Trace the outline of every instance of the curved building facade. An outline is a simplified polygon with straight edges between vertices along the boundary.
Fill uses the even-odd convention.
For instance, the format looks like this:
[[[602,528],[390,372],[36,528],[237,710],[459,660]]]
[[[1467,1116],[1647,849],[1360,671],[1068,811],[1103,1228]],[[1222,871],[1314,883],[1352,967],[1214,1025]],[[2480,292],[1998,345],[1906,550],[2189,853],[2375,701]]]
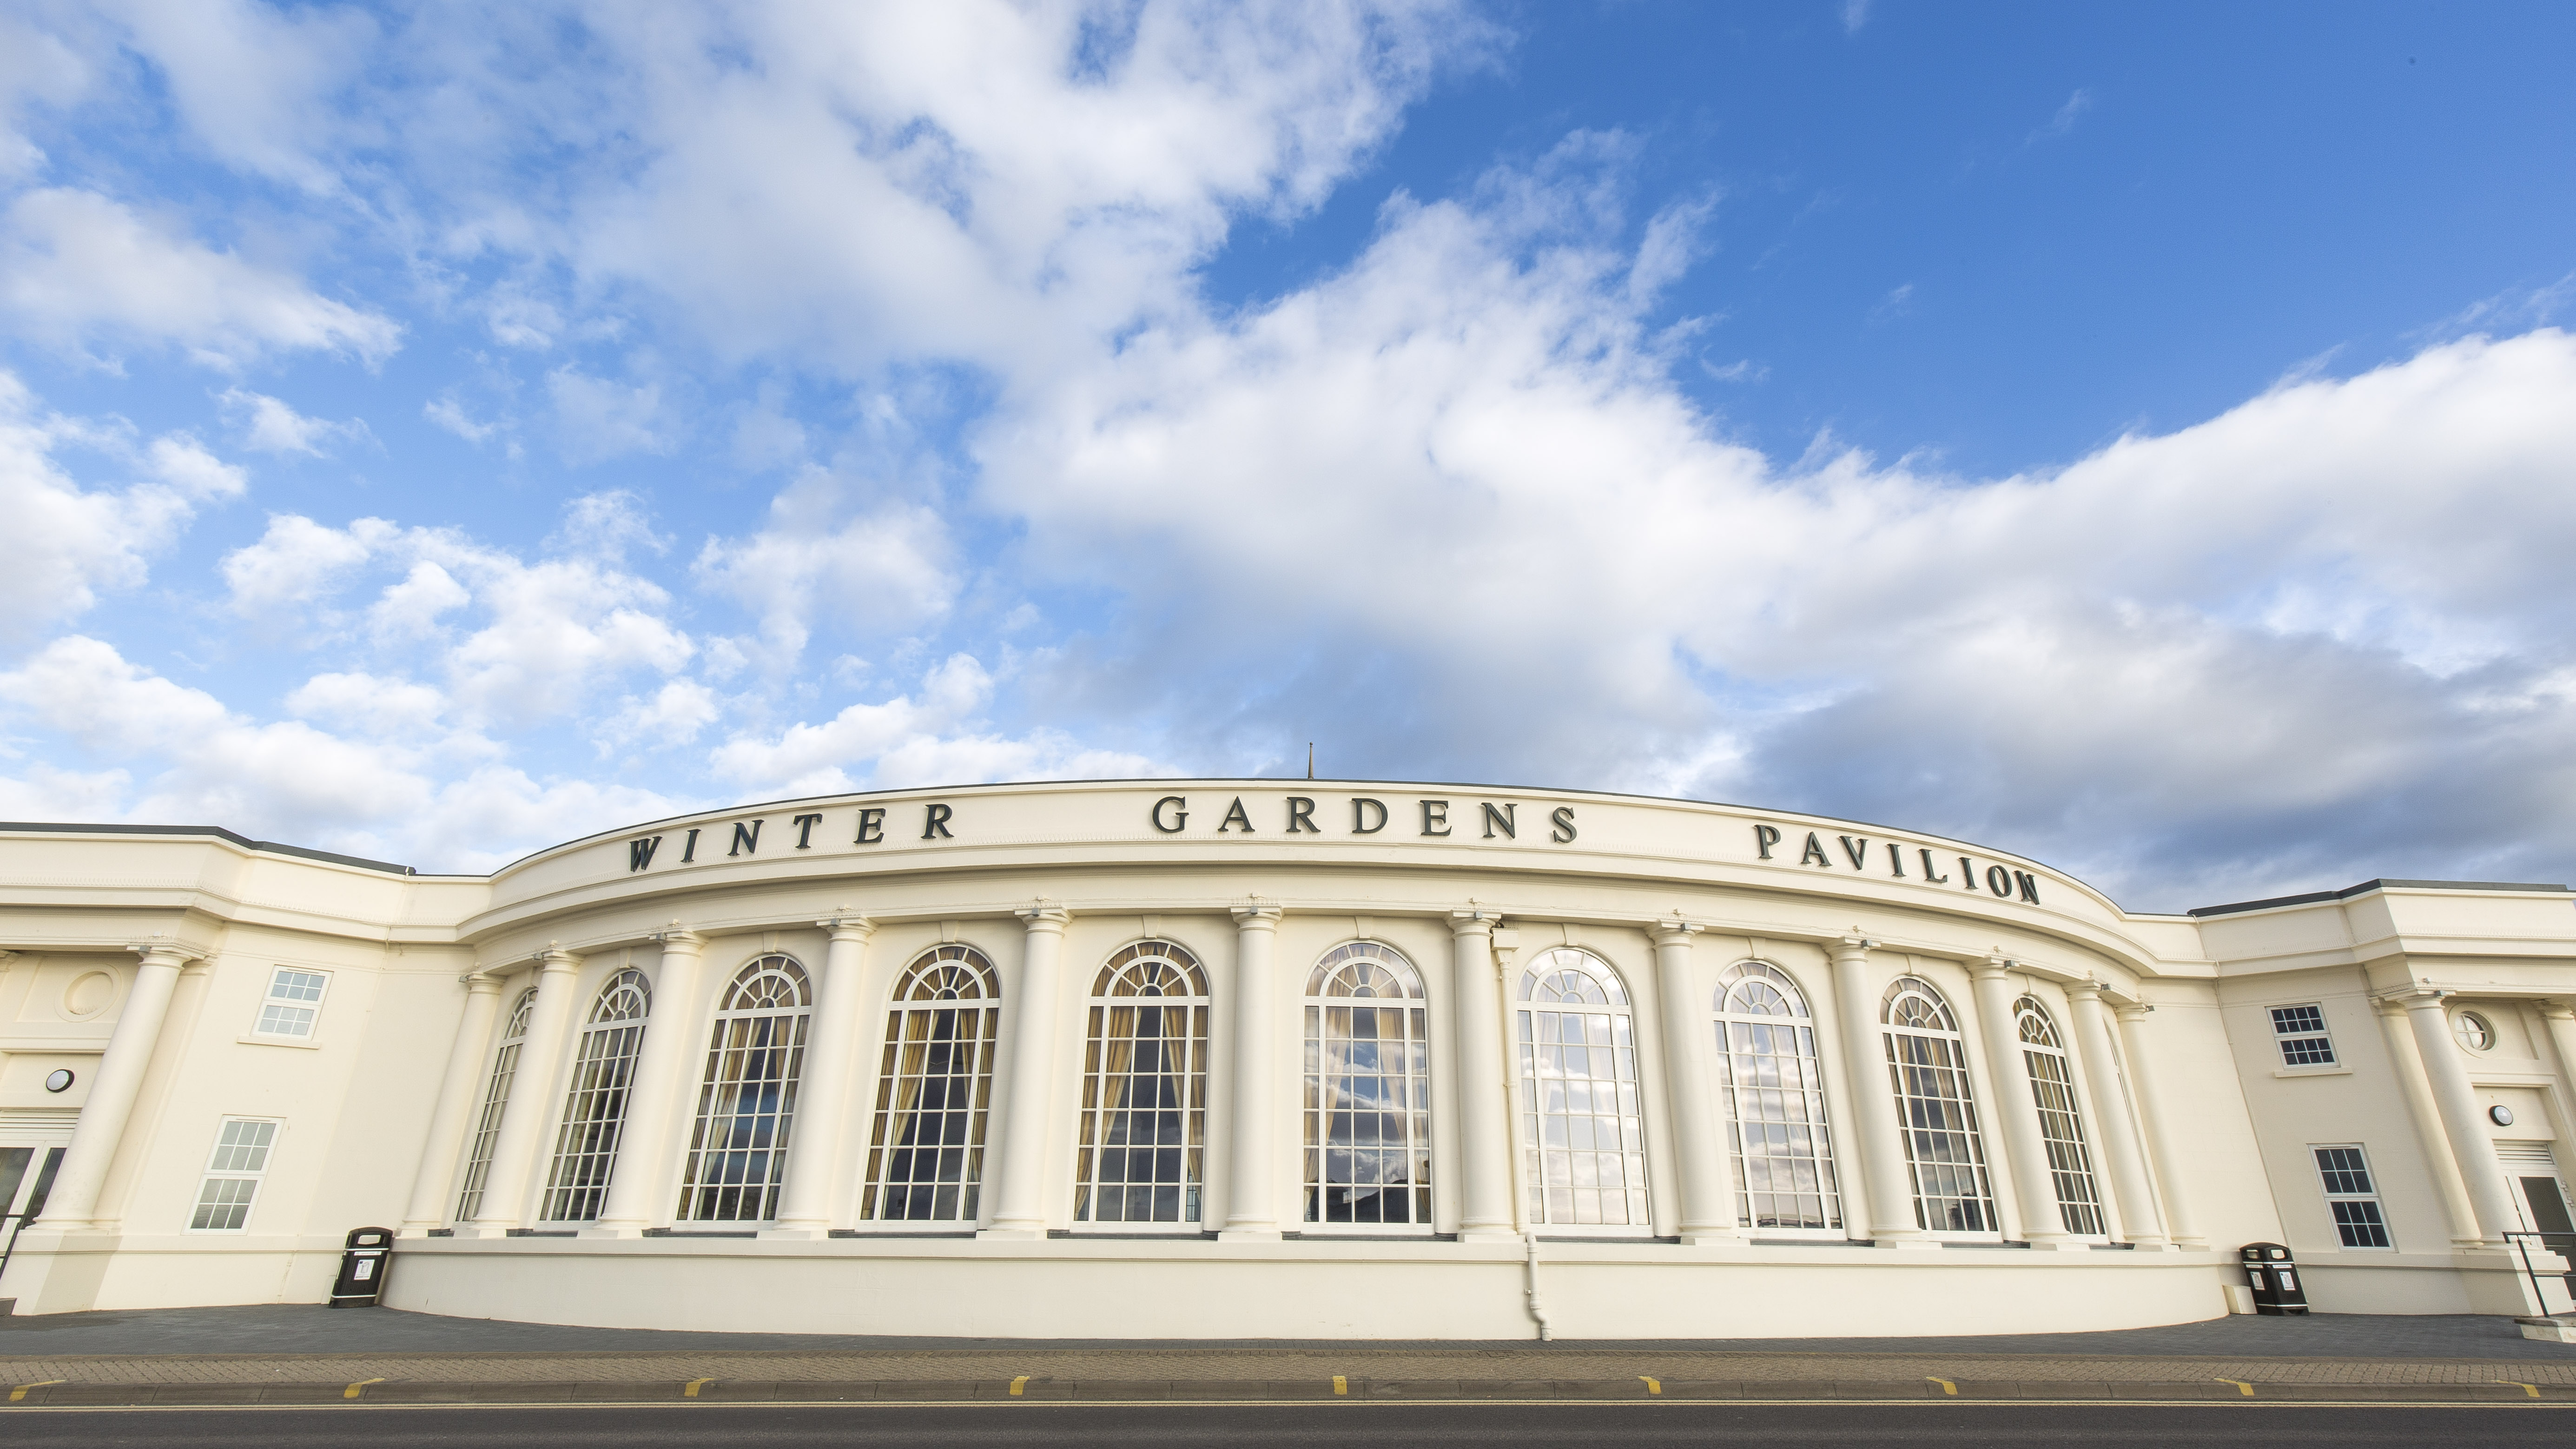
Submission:
[[[2562,886],[2396,881],[2170,916],[2133,914],[2039,862],[1914,832],[1737,807],[1559,791],[1247,780],[1018,785],[836,797],[694,816],[564,844],[484,877],[439,877],[196,829],[0,825],[0,1182],[24,1225],[0,1281],[21,1312],[321,1299],[351,1227],[400,1227],[389,1304],[456,1315],[626,1326],[1040,1337],[1660,1338],[2077,1330],[2188,1321],[2243,1308],[2238,1244],[2289,1243],[2324,1310],[2510,1313],[2566,1305],[2545,1235],[2569,1226],[2560,1168],[2576,1117],[2576,899]]]

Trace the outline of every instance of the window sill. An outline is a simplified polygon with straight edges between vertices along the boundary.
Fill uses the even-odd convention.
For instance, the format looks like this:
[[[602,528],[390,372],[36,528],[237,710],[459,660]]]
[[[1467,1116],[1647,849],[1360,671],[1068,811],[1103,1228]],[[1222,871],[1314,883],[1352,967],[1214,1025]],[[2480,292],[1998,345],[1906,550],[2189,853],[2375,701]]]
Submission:
[[[2353,1074],[2353,1069],[2347,1066],[2335,1065],[2273,1069],[2272,1075],[2276,1078],[2316,1077],[2349,1075]]]
[[[236,1039],[241,1044],[292,1048],[312,1050],[320,1048],[321,1043],[311,1038],[296,1038],[250,1034],[243,1034]]]

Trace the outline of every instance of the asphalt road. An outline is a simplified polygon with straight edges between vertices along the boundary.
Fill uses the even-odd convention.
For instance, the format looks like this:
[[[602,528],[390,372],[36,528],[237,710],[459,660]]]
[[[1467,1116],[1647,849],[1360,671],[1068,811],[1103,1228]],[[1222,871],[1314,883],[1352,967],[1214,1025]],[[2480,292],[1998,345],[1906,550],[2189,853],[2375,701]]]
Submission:
[[[2576,1407],[2066,1406],[1917,1403],[1902,1405],[1628,1405],[964,1406],[937,1408],[621,1407],[14,1411],[0,1434],[13,1449],[65,1446],[363,1446],[367,1449],[425,1449],[429,1446],[600,1446],[604,1449],[849,1445],[951,1449],[1105,1449],[1333,1445],[1337,1449],[1510,1445],[1658,1449],[1716,1445],[1915,1446],[1925,1445],[2296,1446],[2443,1445],[2445,1449],[2565,1442],[2576,1435]]]

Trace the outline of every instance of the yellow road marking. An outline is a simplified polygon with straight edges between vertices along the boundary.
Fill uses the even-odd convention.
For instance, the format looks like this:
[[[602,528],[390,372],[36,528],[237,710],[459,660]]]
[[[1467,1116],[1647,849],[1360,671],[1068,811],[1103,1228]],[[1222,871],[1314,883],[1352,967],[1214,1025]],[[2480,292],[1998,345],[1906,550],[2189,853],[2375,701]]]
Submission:
[[[2515,1381],[2497,1380],[2493,1382],[2524,1388],[2527,1396],[2536,1399],[2540,1396],[2536,1385]]]
[[[344,1398],[352,1400],[360,1398],[362,1389],[367,1385],[384,1382],[383,1377],[353,1382],[349,1384],[344,1391]]]
[[[2238,1387],[2242,1396],[2251,1397],[2255,1394],[2254,1385],[2249,1382],[2230,1379],[2221,1377],[2214,1381],[2231,1383]]]
[[[701,1388],[718,1380],[714,1378],[700,1378],[688,1382],[684,1387],[684,1396],[692,1398],[700,1397]]]
[[[1009,1395],[1014,1396],[1024,1396],[1024,1389],[1031,1376],[1025,1375],[1014,1377],[1009,1387]]]
[[[1652,1376],[1638,1375],[1637,1377],[1646,1384],[1650,1395],[1660,1395],[1661,1391],[1660,1380]]]
[[[35,1382],[14,1387],[9,1396],[11,1402],[23,1401],[30,1389],[66,1382],[66,1380],[50,1380]]]
[[[1338,1396],[1347,1395],[1347,1376],[1336,1374],[1333,1378],[1334,1393]]]
[[[1957,1396],[1957,1390],[1954,1382],[1934,1376],[1926,1376],[1927,1381],[1941,1384],[1946,1396]]]

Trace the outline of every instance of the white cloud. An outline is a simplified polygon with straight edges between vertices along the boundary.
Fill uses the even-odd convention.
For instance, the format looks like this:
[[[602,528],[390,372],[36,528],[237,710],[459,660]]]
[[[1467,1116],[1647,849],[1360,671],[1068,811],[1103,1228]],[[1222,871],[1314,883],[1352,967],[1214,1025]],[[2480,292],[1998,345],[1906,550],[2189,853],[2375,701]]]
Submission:
[[[629,696],[610,712],[594,732],[601,757],[627,748],[665,749],[688,744],[721,716],[721,706],[714,691],[692,679],[671,679],[649,698]]]
[[[497,424],[476,422],[453,396],[443,396],[424,403],[423,414],[429,421],[467,441],[479,444],[499,430]]]
[[[378,362],[396,350],[401,328],[389,318],[317,295],[298,279],[165,230],[97,192],[46,187],[21,194],[0,219],[0,308],[27,336],[67,347],[120,338],[181,344],[208,364],[229,368],[271,348],[324,350]]]
[[[316,674],[286,697],[286,708],[295,715],[377,739],[415,738],[436,731],[447,701],[436,688],[396,678],[382,678],[364,673],[333,673]]]
[[[243,436],[245,446],[256,451],[328,456],[326,445],[339,440],[373,440],[373,434],[362,419],[336,422],[304,416],[280,399],[235,387],[220,394],[219,401]]]
[[[948,613],[959,587],[945,521],[934,508],[920,504],[883,503],[855,517],[844,517],[841,481],[817,469],[776,495],[763,529],[739,540],[710,539],[694,563],[701,585],[737,600],[760,616],[764,643],[774,666],[795,662],[818,622],[827,619],[838,631],[880,635],[933,622]]]
[[[269,616],[286,607],[310,603],[337,593],[380,545],[395,536],[395,526],[378,519],[360,519],[347,530],[334,530],[298,514],[272,515],[263,537],[226,555],[219,566],[228,587],[230,608],[245,616]]]
[[[124,425],[37,416],[35,402],[15,375],[0,371],[0,534],[8,539],[7,568],[0,568],[0,636],[22,637],[43,622],[78,615],[93,606],[101,589],[130,588],[144,581],[149,557],[169,546],[201,506],[240,496],[247,484],[240,470],[222,462],[185,434],[165,435],[138,449]],[[121,489],[83,487],[55,456],[66,446],[84,447],[127,469],[136,479]]]
[[[654,453],[667,451],[672,441],[664,429],[660,387],[656,384],[627,385],[587,376],[568,365],[548,375],[549,388],[561,427],[562,447],[568,462],[593,463],[637,452]]]

